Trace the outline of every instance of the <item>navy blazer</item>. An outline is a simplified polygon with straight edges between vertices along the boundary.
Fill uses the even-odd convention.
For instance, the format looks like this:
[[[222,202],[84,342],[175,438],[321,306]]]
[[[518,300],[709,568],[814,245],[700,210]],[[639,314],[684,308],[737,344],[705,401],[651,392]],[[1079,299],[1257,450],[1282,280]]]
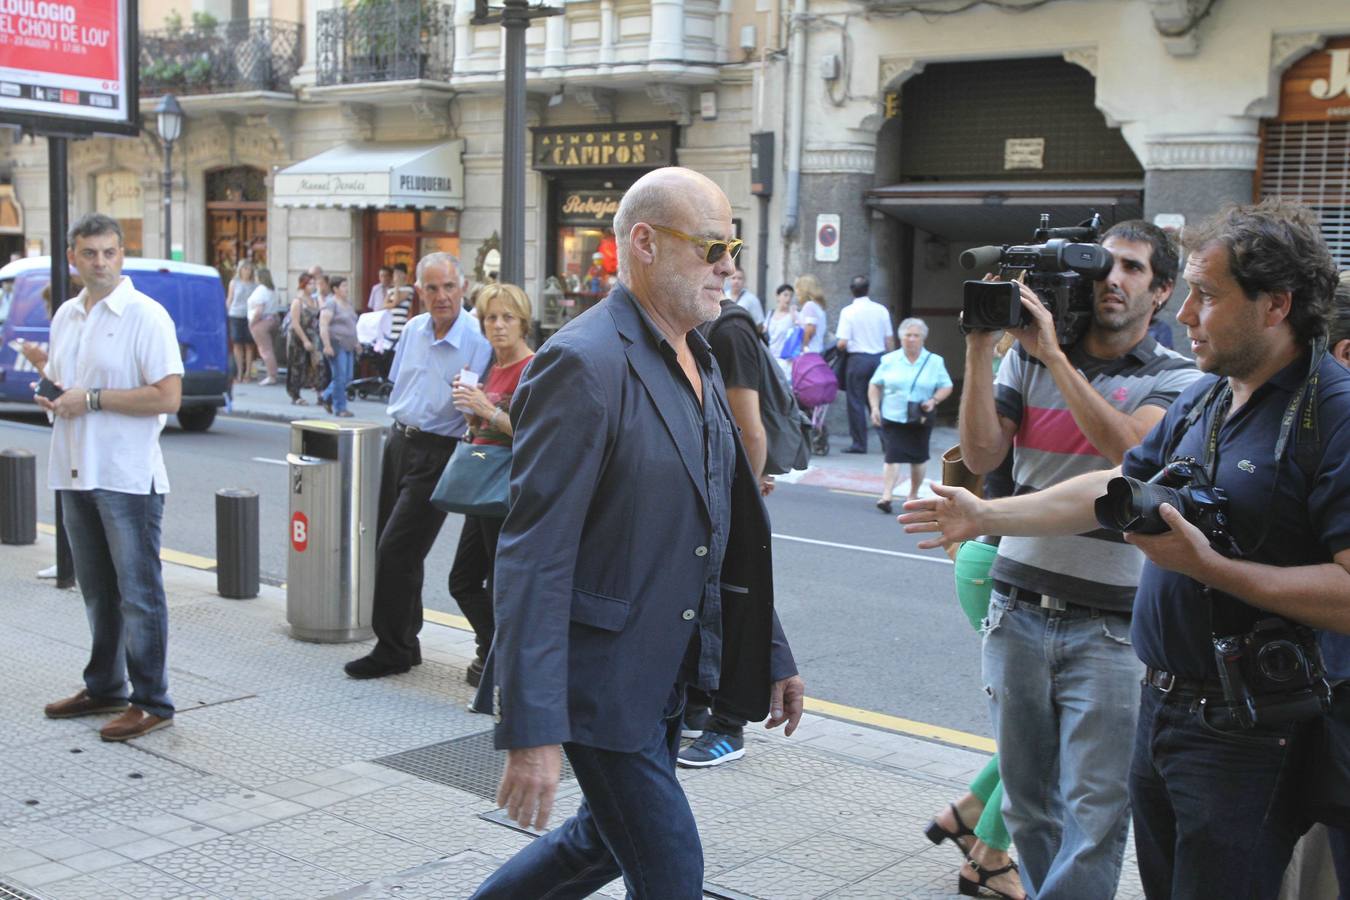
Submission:
[[[475,707],[496,712],[495,744],[500,750],[573,742],[627,753],[642,747],[658,723],[694,632],[706,574],[705,552],[712,530],[706,503],[701,441],[679,434],[663,413],[686,400],[631,294],[619,284],[606,299],[555,334],[531,360],[513,397],[512,506],[501,531],[494,573],[496,632]],[[736,438],[736,470],[731,493],[731,525],[723,571],[723,653],[719,700],[752,721],[766,716],[772,682],[797,673],[772,607],[772,576],[768,516],[742,445]],[[705,402],[719,403],[722,420],[735,429],[716,364],[704,385]]]

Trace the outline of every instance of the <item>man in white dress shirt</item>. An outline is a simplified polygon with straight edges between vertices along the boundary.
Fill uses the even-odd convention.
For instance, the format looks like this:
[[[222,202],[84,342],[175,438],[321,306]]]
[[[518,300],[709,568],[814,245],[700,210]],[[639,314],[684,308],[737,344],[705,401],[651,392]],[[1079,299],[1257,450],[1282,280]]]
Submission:
[[[44,707],[49,718],[68,718],[114,712],[122,713],[99,731],[105,741],[124,741],[173,724],[174,706],[169,696],[166,661],[168,614],[159,556],[163,505],[169,486],[158,438],[168,413],[178,412],[184,368],[173,322],[165,309],[122,276],[123,244],[119,222],[101,214],[87,214],[71,227],[67,255],[86,288],[62,304],[52,319],[45,375],[63,391],[54,400],[39,396],[38,404],[53,416],[48,485],[56,491],[90,625],[92,644],[83,691]]]
[[[854,299],[850,305],[841,310],[836,333],[838,350],[848,353],[845,382],[851,443],[844,453],[867,453],[869,418],[868,385],[883,353],[896,349],[890,315],[886,306],[869,299],[870,283],[866,276],[858,275],[849,284]]]

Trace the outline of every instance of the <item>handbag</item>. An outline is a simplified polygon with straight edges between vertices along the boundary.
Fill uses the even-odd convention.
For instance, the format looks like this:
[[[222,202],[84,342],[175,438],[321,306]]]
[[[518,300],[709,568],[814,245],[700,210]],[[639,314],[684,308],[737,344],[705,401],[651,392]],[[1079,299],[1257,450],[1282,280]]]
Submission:
[[[908,424],[927,425],[932,412],[923,410],[921,402],[910,401],[907,405],[906,420]],[[911,394],[925,368],[932,356],[931,351],[925,358],[916,375],[906,396]]]
[[[848,355],[848,351],[839,349],[836,345],[831,345],[821,355],[833,371],[840,389],[844,389],[846,385],[846,375]]]
[[[466,444],[453,453],[430,496],[430,503],[439,510],[487,518],[505,518],[509,508],[509,483],[511,459],[511,448],[506,446]]]
[[[1301,771],[1300,784],[1301,806],[1309,819],[1340,828],[1350,827],[1350,682],[1338,684],[1333,690],[1330,709],[1308,725],[1302,737],[1306,750],[1302,764],[1296,769]]]

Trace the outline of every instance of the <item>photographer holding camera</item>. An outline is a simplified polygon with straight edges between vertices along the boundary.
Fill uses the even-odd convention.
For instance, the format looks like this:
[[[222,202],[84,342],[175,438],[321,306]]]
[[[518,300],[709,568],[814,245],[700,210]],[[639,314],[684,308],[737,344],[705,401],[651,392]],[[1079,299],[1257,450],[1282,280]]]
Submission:
[[[1091,473],[1029,498],[984,502],[961,490],[942,489],[939,500],[907,503],[906,531],[940,531],[932,546],[983,533],[1078,534],[1104,521],[1130,530],[1125,537],[1148,557],[1134,601],[1133,646],[1146,666],[1130,779],[1137,856],[1146,893],[1149,898],[1275,897],[1294,842],[1307,824],[1297,781],[1296,748],[1319,722],[1325,698],[1325,673],[1309,628],[1350,634],[1350,375],[1324,349],[1336,269],[1313,214],[1298,206],[1271,202],[1227,209],[1186,235],[1188,297],[1178,313],[1202,372],[1213,374],[1187,390],[1140,446],[1127,452],[1118,481],[1098,500],[1117,472]]]
[[[1027,891],[1041,900],[1112,896],[1117,889],[1127,828],[1129,747],[1120,737],[1134,729],[1141,667],[1130,645],[1130,610],[1143,557],[1116,536],[1088,529],[1088,533],[1066,538],[1013,538],[1002,541],[991,573],[994,583],[983,645],[983,668],[1006,798],[1005,819],[1019,853]],[[1200,376],[1191,363],[1146,335],[1152,315],[1170,298],[1179,261],[1167,234],[1142,220],[1118,223],[1094,246],[1095,229],[1048,229],[1044,220],[1037,246],[1003,248],[1004,275],[1022,259],[1030,282],[1052,302],[1052,309],[1025,283],[1019,285],[1023,327],[1008,327],[1019,343],[1005,358],[994,385],[988,379],[997,330],[968,331],[966,373],[959,423],[962,457],[977,474],[996,469],[1012,446],[1016,494],[1040,491],[1080,474],[1111,468],[1149,432],[1180,393]],[[969,289],[963,327],[998,327],[999,319],[973,315]],[[1075,251],[1093,263],[1082,272],[1063,262]],[[1065,347],[1055,321],[1083,332]],[[1012,293],[1012,285],[999,284],[976,293]],[[1062,233],[1089,243],[1063,245]]]

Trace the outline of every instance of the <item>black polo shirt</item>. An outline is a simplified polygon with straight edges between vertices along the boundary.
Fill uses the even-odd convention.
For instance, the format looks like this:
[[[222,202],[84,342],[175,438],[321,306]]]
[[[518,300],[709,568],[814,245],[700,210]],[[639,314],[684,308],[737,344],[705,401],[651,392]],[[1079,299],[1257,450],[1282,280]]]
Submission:
[[[1311,479],[1306,478],[1294,455],[1295,432],[1276,472],[1274,453],[1284,412],[1308,373],[1310,357],[1306,353],[1255,391],[1249,401],[1220,427],[1214,483],[1227,492],[1232,530],[1247,559],[1280,567],[1329,563],[1335,554],[1350,547],[1350,373],[1328,356],[1320,365],[1317,408],[1321,454]],[[1135,598],[1132,637],[1137,655],[1149,666],[1189,678],[1218,676],[1213,653],[1211,621],[1222,633],[1237,633],[1268,614],[1230,598],[1214,598],[1213,609],[1194,580],[1146,562]],[[1183,419],[1217,379],[1208,375],[1185,391],[1141,445],[1125,454],[1123,473],[1143,481],[1153,476],[1166,461],[1163,457]],[[1213,415],[1225,415],[1227,409],[1208,412],[1182,436],[1173,455],[1201,458]],[[1350,639],[1325,634],[1323,644],[1331,674],[1350,677]]]

